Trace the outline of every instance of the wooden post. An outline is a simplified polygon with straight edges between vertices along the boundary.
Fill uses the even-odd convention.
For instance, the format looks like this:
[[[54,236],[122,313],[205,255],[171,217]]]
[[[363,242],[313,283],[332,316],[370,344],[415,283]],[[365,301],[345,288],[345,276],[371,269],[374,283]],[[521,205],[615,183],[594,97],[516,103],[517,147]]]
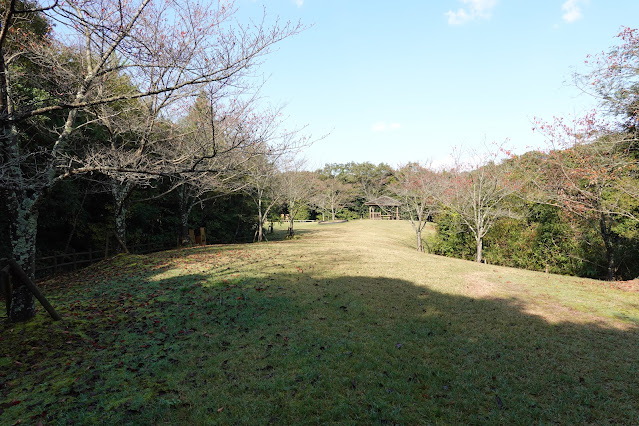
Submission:
[[[61,320],[61,318],[52,306],[35,285],[29,278],[19,265],[13,259],[9,259],[8,261],[15,276],[21,280],[22,282],[40,302],[54,320]]]
[[[205,229],[204,227],[200,227],[200,233],[201,241],[201,245],[206,245],[206,236]]]
[[[108,234],[107,233],[105,247],[105,252],[104,259],[106,260],[108,258],[109,244],[110,235]]]

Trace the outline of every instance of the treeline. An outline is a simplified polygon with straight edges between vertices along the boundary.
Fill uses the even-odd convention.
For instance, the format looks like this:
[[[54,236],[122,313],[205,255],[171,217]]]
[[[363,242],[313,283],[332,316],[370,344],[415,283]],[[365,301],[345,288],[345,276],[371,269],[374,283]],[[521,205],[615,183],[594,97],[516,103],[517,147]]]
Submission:
[[[260,178],[251,184],[247,175],[235,178],[235,185],[242,188],[229,192],[218,186],[207,192],[200,188],[200,194],[193,193],[189,210],[182,208],[188,186],[172,188],[172,179],[155,179],[152,185],[133,187],[125,200],[124,223],[119,225],[126,232],[120,234],[126,247],[152,242],[169,247],[188,243],[188,229],[206,228],[207,243],[250,242],[257,239],[259,216],[257,204],[261,203],[265,221],[281,221],[291,213],[291,218],[305,220],[358,219],[369,212],[364,202],[383,194],[388,194],[388,185],[393,179],[393,170],[389,165],[365,163],[333,164],[314,172],[306,171],[288,157],[278,166],[258,174]],[[65,180],[49,190],[41,200],[37,234],[37,257],[73,251],[102,250],[106,244],[117,248],[115,212],[117,204],[108,188],[109,180],[97,173],[89,179],[85,177]],[[11,254],[9,205],[3,204],[0,208],[0,258]]]
[[[639,238],[637,221],[631,216],[636,213],[637,200],[627,196],[627,214],[618,214],[584,207],[583,191],[568,193],[569,183],[552,180],[554,188],[546,187],[545,191],[565,190],[551,198],[542,188],[541,168],[555,166],[546,153],[538,157],[535,170],[531,170],[529,155],[494,162],[497,155],[479,165],[459,164],[444,170],[435,170],[419,164],[411,164],[395,169],[385,164],[358,163],[330,164],[315,172],[305,171],[302,164],[288,161],[273,169],[271,175],[261,173],[261,192],[250,184],[235,192],[211,191],[194,197],[184,220],[180,214],[184,196],[182,187],[168,192],[172,184],[158,179],[153,186],[135,187],[126,201],[124,242],[128,246],[152,242],[169,248],[188,243],[188,228],[206,227],[207,243],[251,242],[258,239],[259,214],[257,204],[262,203],[263,229],[266,221],[359,219],[368,217],[368,208],[364,203],[385,194],[403,201],[402,216],[420,230],[428,223],[434,223],[437,235],[424,237],[421,246],[432,253],[534,270],[598,278],[630,279],[639,275]],[[99,177],[64,180],[43,197],[38,230],[38,257],[72,251],[103,250],[106,244],[117,247],[114,215],[115,201]],[[10,255],[8,206],[3,205],[1,233],[1,257]],[[625,151],[629,166],[636,161],[634,151]],[[479,258],[476,234],[482,237]],[[294,234],[294,223],[290,222],[289,233]],[[569,195],[577,197],[571,206]],[[627,173],[634,173],[634,169],[626,168]]]
[[[488,146],[482,151],[465,152],[447,167],[434,168],[418,163],[411,163],[395,169],[383,164],[360,163],[330,164],[315,172],[287,169],[280,170],[265,197],[273,204],[271,220],[280,220],[283,215],[290,216],[289,232],[293,231],[293,219],[329,220],[368,218],[368,208],[365,203],[384,194],[402,201],[402,218],[410,221],[416,233],[418,250],[490,263],[555,273],[605,279],[633,279],[639,275],[639,183],[635,129],[612,132],[588,118],[567,127],[556,123],[540,125],[549,135],[552,148],[515,156],[501,146]],[[421,231],[431,222],[437,230],[435,237],[430,234],[422,238]]]
[[[619,203],[625,189],[608,183],[597,186],[593,180],[582,175],[593,171],[580,170],[578,179],[570,183],[553,174],[552,179],[533,173],[525,158],[517,157],[499,163],[488,163],[471,170],[450,169],[442,171],[435,171],[417,166],[402,171],[398,192],[412,211],[406,212],[417,228],[428,218],[433,218],[437,231],[435,237],[427,241],[425,248],[432,253],[495,264],[548,272],[603,279],[632,279],[639,276],[639,240],[636,199],[628,196],[627,203]],[[626,183],[638,184],[635,174],[636,153],[626,152],[628,168],[623,171],[631,177]],[[537,173],[552,173],[551,160],[544,155],[540,163],[535,163]],[[428,186],[421,191],[416,190],[415,182],[425,175]],[[411,180],[404,180],[407,173]]]
[[[566,125],[561,118],[552,123],[538,123],[538,129],[548,136],[548,148],[515,156],[502,146],[485,146],[482,150],[462,153],[446,167],[433,168],[426,164],[410,163],[395,169],[383,164],[376,166],[369,163],[330,164],[303,179],[310,186],[296,219],[352,219],[368,217],[368,208],[364,203],[385,194],[402,201],[402,218],[410,221],[415,231],[417,250],[483,262],[547,272],[603,279],[633,279],[639,276],[639,168],[636,130],[624,124],[613,128],[590,115]],[[438,232],[422,236],[422,230],[431,222]],[[286,212],[286,198],[283,198],[282,211]]]

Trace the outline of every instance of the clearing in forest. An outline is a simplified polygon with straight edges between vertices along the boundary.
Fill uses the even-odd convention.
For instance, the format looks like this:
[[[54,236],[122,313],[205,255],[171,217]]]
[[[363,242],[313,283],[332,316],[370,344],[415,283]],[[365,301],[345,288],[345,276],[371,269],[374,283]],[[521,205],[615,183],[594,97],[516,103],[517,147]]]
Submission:
[[[76,273],[39,284],[65,320],[53,323],[42,308],[34,321],[0,325],[0,424],[112,423],[154,424],[259,423],[493,423],[639,423],[639,293],[613,287],[604,282],[511,269],[417,253],[410,224],[402,221],[358,221],[328,226],[300,225],[296,239],[258,244],[209,246],[140,256],[119,256]]]

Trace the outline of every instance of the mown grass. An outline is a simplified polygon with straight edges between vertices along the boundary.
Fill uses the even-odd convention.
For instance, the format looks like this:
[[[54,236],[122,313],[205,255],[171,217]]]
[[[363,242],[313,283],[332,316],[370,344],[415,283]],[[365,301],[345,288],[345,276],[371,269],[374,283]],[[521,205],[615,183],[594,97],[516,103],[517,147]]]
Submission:
[[[639,293],[618,290],[600,282],[486,265],[416,253],[410,224],[362,221],[330,225],[301,224],[295,240],[243,245],[214,246],[139,256],[120,256],[75,274],[42,283],[46,295],[66,319],[53,323],[42,310],[34,321],[24,324],[3,324],[0,336],[0,424],[28,423],[219,424],[309,423],[382,424],[474,423],[495,424],[568,423],[639,424]]]

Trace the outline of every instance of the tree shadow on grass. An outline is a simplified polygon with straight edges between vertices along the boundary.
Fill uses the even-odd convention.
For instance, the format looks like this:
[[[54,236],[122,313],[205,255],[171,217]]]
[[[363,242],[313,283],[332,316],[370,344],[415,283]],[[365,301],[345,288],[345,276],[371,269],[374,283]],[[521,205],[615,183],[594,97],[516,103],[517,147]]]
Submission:
[[[639,355],[636,350],[639,343],[639,329],[618,330],[598,324],[550,323],[539,317],[525,313],[525,306],[516,300],[486,300],[444,294],[400,280],[364,277],[347,277],[300,281],[298,276],[275,275],[264,278],[268,289],[247,301],[247,314],[239,313],[237,331],[224,334],[231,348],[249,347],[256,358],[230,357],[224,365],[235,373],[218,383],[223,395],[238,394],[235,399],[219,398],[211,404],[225,407],[226,414],[210,417],[226,422],[253,413],[257,420],[294,423],[311,418],[320,422],[406,423],[442,422],[485,423],[636,423],[639,418],[639,392],[635,384],[638,377]],[[275,290],[268,283],[281,283]],[[252,303],[259,309],[248,309]]]
[[[162,279],[161,269],[146,270],[129,277],[126,272],[107,283],[96,282],[57,299],[60,312],[67,318],[63,324],[40,319],[39,327],[46,326],[44,335],[3,326],[1,344],[21,348],[2,360],[7,371],[0,387],[4,401],[0,421],[14,423],[18,418],[48,421],[150,423],[354,423],[372,424],[467,423],[609,423],[636,424],[639,420],[638,367],[639,329],[634,325],[623,331],[600,324],[553,323],[528,313],[518,300],[489,300],[446,294],[397,279],[351,276],[328,279],[301,274],[277,273],[222,279],[201,272]]]

